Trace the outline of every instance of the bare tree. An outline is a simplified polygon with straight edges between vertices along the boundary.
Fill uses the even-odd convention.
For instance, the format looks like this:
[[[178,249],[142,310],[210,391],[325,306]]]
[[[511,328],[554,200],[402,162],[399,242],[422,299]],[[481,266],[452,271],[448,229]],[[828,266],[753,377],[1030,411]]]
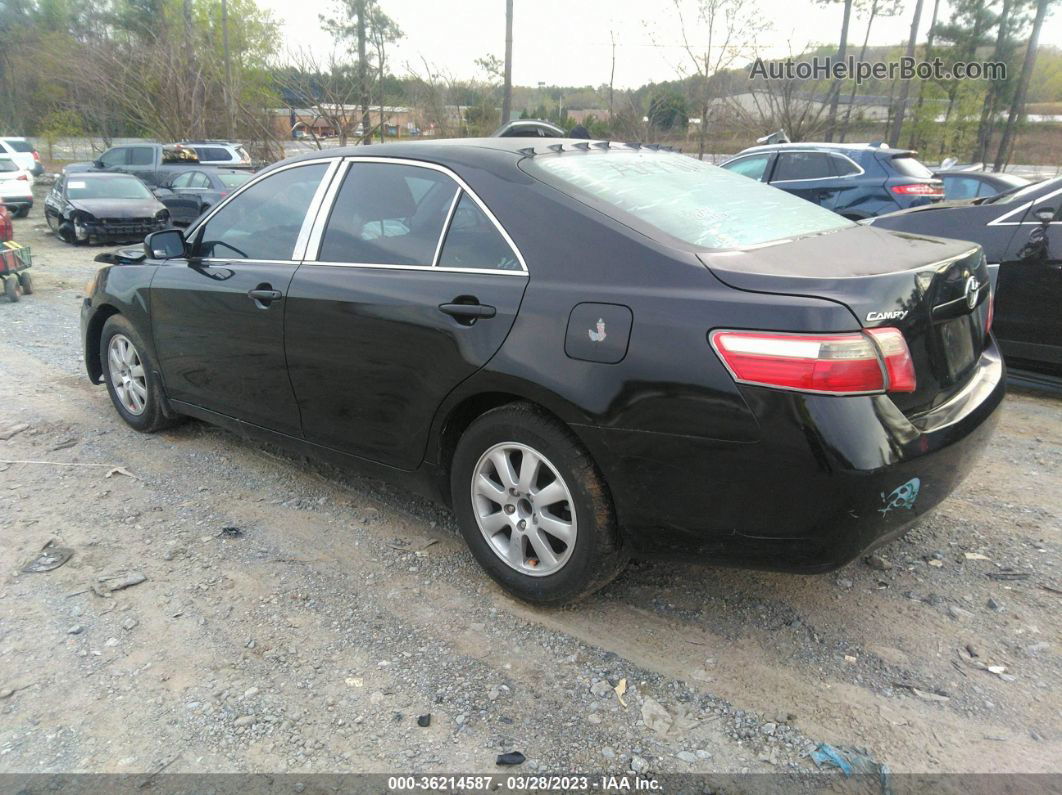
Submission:
[[[512,74],[513,40],[512,34],[513,22],[513,0],[506,0],[506,22],[504,68],[502,107],[502,124],[507,123],[511,119],[512,91]]]
[[[836,122],[837,111],[842,80],[835,79],[831,88],[829,96],[829,109],[827,119],[827,127],[824,139],[828,142],[832,141]],[[838,62],[844,62],[847,52],[847,43],[853,0],[843,0],[843,17],[837,56]]]
[[[704,157],[709,115],[714,101],[724,95],[722,89],[725,79],[723,72],[751,55],[755,47],[755,32],[764,28],[753,0],[697,0],[691,4],[681,0],[672,0],[680,25],[685,62],[693,71],[691,75],[686,68],[679,67],[680,74],[690,77],[694,104],[699,119],[698,142],[698,158]]]
[[[873,23],[878,16],[893,16],[899,13],[901,0],[870,0],[870,6],[868,10],[868,19],[863,43],[857,60],[861,62],[865,59]],[[857,82],[853,81],[840,134],[840,142],[845,141],[858,88]],[[832,128],[833,122],[828,122]]]
[[[360,87],[355,76],[355,66],[342,58],[335,48],[322,60],[310,48],[300,48],[287,54],[284,64],[276,68],[277,81],[284,94],[303,110],[308,111],[309,119],[298,119],[296,123],[302,125],[317,148],[322,148],[317,134],[318,122],[324,121],[335,133],[341,146],[346,146],[360,119]]]
[[[906,112],[910,86],[910,81],[904,80],[900,88],[900,95],[893,118],[893,123],[889,133],[888,143],[892,147],[897,147]],[[916,0],[909,37],[906,50],[906,58],[913,58],[915,50],[923,5],[923,0]]]
[[[1017,123],[1024,110],[1025,100],[1029,83],[1035,64],[1039,37],[1051,0],[1037,0],[1036,12],[1026,49],[1022,69],[1009,112],[1007,122],[997,150],[993,171],[1001,171],[1010,157]]]

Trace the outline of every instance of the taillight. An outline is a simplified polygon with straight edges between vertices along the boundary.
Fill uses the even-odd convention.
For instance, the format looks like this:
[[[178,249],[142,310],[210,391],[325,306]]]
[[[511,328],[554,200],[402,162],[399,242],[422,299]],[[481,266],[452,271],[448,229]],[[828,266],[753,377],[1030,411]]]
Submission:
[[[927,183],[909,183],[907,184],[899,184],[890,186],[890,190],[894,193],[900,195],[942,196],[945,194],[942,186],[934,185]]]
[[[19,174],[16,178],[16,180],[27,181],[28,181],[28,176],[25,174]]]
[[[875,328],[866,331],[875,340],[884,360],[888,382],[887,392],[914,392],[916,388],[916,379],[913,361],[902,333],[897,328]]]
[[[991,331],[994,318],[994,291],[990,289],[989,294],[985,331],[986,337]]]
[[[710,342],[736,381],[741,383],[816,393],[847,395],[880,393],[888,391],[913,391],[915,384],[913,364],[902,334],[897,329],[876,329],[868,332],[837,334],[797,334],[770,332],[714,331],[709,335]]]

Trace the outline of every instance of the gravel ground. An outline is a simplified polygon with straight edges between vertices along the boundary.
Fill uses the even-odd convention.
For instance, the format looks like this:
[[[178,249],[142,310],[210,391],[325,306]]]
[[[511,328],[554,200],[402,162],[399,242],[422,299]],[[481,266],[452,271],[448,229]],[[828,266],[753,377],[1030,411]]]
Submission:
[[[120,422],[105,394],[84,377],[78,338],[79,297],[100,249],[69,247],[48,235],[39,207],[15,225],[17,239],[34,247],[37,292],[16,304],[0,303],[0,395],[0,765],[0,772],[272,772],[493,771],[498,753],[520,750],[528,758],[518,771],[771,772],[801,776],[815,769],[807,754],[820,743],[858,750],[895,772],[1062,772],[1062,664],[1059,641],[1062,414],[1055,398],[1013,392],[984,462],[958,492],[903,539],[832,575],[807,577],[638,561],[607,590],[569,610],[536,610],[508,598],[477,569],[445,510],[393,488],[265,447],[195,421],[156,436],[140,436]],[[45,574],[19,571],[51,539],[74,551],[70,562]],[[102,597],[89,586],[134,571],[147,579]]]

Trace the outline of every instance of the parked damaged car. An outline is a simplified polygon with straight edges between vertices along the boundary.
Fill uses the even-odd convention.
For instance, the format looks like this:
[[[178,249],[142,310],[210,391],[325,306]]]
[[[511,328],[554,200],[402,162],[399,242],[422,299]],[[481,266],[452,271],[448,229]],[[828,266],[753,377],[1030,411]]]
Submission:
[[[397,481],[450,505],[474,557],[502,588],[540,605],[570,602],[607,584],[631,557],[665,556],[810,573],[828,571],[897,536],[956,489],[987,443],[1005,387],[1002,361],[991,334],[991,290],[980,246],[863,226],[779,190],[686,156],[602,141],[490,138],[333,149],[282,162],[258,174],[188,228],[156,233],[100,270],[82,305],[82,339],[89,378],[105,385],[117,414],[133,429],[151,433],[187,415]]]
[[[153,190],[154,195],[169,209],[173,225],[186,226],[219,201],[248,181],[253,177],[253,173],[247,170],[229,169],[200,168],[186,171],[175,175],[161,186]]]
[[[77,172],[59,177],[44,201],[44,214],[50,229],[66,242],[77,245],[92,241],[107,242],[127,242],[141,239],[147,234],[170,226],[170,213],[141,180],[134,176],[121,174]]]

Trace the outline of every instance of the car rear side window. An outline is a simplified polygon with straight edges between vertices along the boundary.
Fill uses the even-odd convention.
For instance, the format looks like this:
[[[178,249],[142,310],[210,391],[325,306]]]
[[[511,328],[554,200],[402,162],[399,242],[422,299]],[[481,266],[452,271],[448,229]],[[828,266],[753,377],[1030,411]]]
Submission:
[[[891,163],[894,169],[899,173],[905,176],[916,178],[934,178],[933,172],[919,161],[913,155],[905,154],[900,155],[895,155],[891,157]]]
[[[751,155],[731,162],[723,166],[728,170],[756,180],[761,180],[763,176],[770,159],[770,154],[764,154],[760,155]]]
[[[230,152],[226,149],[218,147],[194,147],[200,161],[222,161],[227,162],[233,160]]]
[[[8,158],[0,158],[0,172],[14,172],[20,170],[19,166],[12,160]]]
[[[980,188],[983,183],[976,179],[968,177],[944,177],[943,179],[946,197],[949,199],[963,199],[976,197]]]
[[[243,191],[208,220],[198,235],[197,255],[207,258],[234,260],[290,260],[305,217],[320,182],[327,168],[326,164],[310,164],[286,169],[270,175]]]
[[[834,176],[834,172],[831,166],[829,154],[823,152],[781,152],[771,181],[803,180],[828,178]]]
[[[129,165],[138,166],[149,166],[154,164],[154,150],[149,147],[133,147],[128,151],[130,152],[128,161]]]
[[[521,266],[512,249],[495,225],[469,195],[463,192],[456,207],[442,248],[438,265],[442,267],[511,270],[522,270]]]
[[[789,238],[832,231],[853,226],[853,222],[796,196],[696,159],[676,153],[613,150],[582,153],[568,152],[525,159],[521,165],[529,174],[634,228],[649,227],[644,233],[652,237],[678,241],[702,249],[728,249],[759,245]]]
[[[831,153],[829,157],[835,176],[851,176],[861,174],[861,168],[847,156],[836,153]]]
[[[450,178],[436,170],[398,164],[351,163],[325,226],[318,261],[370,264],[431,266],[446,219],[459,186]]]

